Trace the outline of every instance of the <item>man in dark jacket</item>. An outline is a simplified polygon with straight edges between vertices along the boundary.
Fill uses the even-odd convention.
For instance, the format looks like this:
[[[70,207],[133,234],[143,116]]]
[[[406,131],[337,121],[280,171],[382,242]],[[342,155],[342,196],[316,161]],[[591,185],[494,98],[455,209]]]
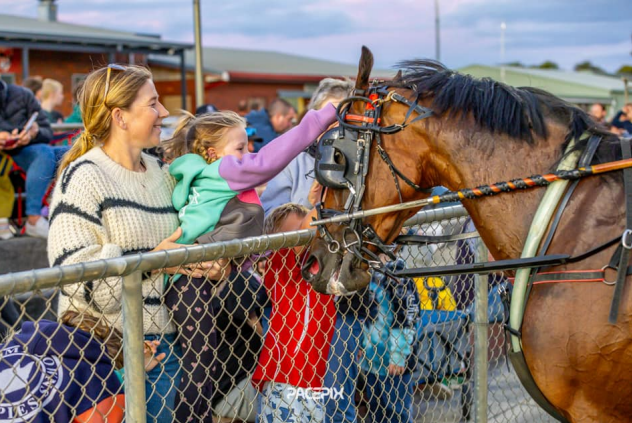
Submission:
[[[19,166],[26,171],[26,189],[27,193],[26,204],[26,212],[27,216],[26,233],[32,236],[46,238],[48,233],[48,221],[41,216],[42,202],[49,185],[53,181],[56,167],[63,154],[67,151],[67,147],[53,147],[47,144],[52,140],[53,134],[49,122],[31,91],[22,87],[0,81],[0,150],[9,155],[15,162]],[[36,120],[29,128],[25,127],[36,111],[38,114]]]
[[[255,128],[258,137],[261,137],[262,141],[259,143],[255,142],[255,152],[275,138],[292,128],[296,122],[297,115],[293,105],[282,99],[274,99],[266,109],[252,111],[245,116],[249,126]]]

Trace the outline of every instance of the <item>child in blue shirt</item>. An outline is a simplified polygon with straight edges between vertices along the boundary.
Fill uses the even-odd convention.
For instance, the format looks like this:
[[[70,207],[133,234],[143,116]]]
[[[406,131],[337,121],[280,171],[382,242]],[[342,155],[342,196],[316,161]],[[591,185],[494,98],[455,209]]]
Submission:
[[[368,414],[368,421],[377,423],[384,422],[397,422],[412,423],[412,406],[414,387],[412,376],[416,360],[412,352],[417,339],[420,311],[420,300],[414,281],[409,278],[394,279],[375,272],[369,286],[371,303],[362,338],[363,356],[361,365],[367,376]],[[404,260],[399,259],[386,264],[387,269],[394,272],[405,268]]]

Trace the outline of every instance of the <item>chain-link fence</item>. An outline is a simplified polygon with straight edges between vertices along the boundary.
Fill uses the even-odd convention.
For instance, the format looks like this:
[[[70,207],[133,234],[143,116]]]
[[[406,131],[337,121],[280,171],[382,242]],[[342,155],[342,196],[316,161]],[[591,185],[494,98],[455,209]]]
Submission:
[[[53,421],[122,421],[124,409],[127,421],[176,421],[236,421],[295,421],[424,422],[529,422],[552,421],[529,398],[506,361],[502,325],[504,313],[498,292],[508,284],[500,275],[417,278],[398,281],[376,272],[367,291],[350,297],[337,298],[314,293],[301,278],[301,249],[312,239],[312,231],[295,232],[73,265],[0,276],[0,299],[2,348],[0,352],[0,422]],[[487,256],[477,237],[459,236],[449,242],[445,237],[473,231],[461,206],[421,212],[404,227],[405,234],[444,235],[440,242],[406,245],[397,252],[398,260],[389,264],[392,269],[468,263]],[[164,295],[158,295],[157,286],[164,286]]]

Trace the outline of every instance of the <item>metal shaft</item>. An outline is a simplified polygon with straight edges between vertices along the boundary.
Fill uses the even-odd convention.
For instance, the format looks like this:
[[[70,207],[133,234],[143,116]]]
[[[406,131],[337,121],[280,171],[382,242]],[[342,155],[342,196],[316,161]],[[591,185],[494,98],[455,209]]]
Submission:
[[[201,21],[200,0],[193,0],[194,12],[194,20],[195,42],[195,84],[196,106],[197,108],[205,103],[204,92],[202,47],[201,32]]]

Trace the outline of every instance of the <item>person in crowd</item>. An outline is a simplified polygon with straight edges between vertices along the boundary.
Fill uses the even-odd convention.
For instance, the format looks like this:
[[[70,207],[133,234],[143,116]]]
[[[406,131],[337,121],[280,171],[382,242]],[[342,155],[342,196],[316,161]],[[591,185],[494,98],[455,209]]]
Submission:
[[[632,103],[628,103],[623,106],[622,110],[617,113],[613,119],[611,125],[613,129],[615,129],[618,134],[622,136],[632,136]]]
[[[121,332],[108,326],[105,322],[92,316],[67,310],[60,318],[60,323],[44,319],[36,322],[27,321],[22,326],[21,331],[0,346],[0,391],[3,395],[2,416],[8,416],[7,407],[17,410],[22,415],[14,415],[15,421],[47,422],[51,421],[76,423],[123,422],[125,402],[122,385],[124,364],[122,346],[123,337]],[[146,341],[145,346],[145,369],[149,371],[157,366],[165,354],[156,355],[159,341]],[[47,383],[43,383],[43,378],[37,377],[37,373],[45,374]]]
[[[359,371],[356,359],[359,349],[359,334],[362,329],[361,321],[366,317],[368,302],[368,290],[350,296],[336,298],[336,325],[329,354],[327,370],[324,381],[325,387],[342,392],[342,396],[331,396],[324,399],[327,421],[349,423],[356,421],[356,410],[354,396]],[[297,203],[309,208],[313,207],[309,196],[316,196],[320,202],[318,193],[320,187],[313,179],[314,159],[313,154],[309,149],[300,154],[277,176],[269,182],[261,197],[266,214],[282,204]],[[354,87],[352,81],[326,78],[321,81],[313,94],[308,106],[309,110],[319,110],[329,104],[337,106],[342,99],[346,98]]]
[[[237,419],[244,422],[255,422],[259,394],[252,384],[252,376],[262,344],[263,330],[260,320],[261,311],[267,302],[267,296],[261,284],[251,272],[232,273],[229,281],[212,300],[212,306],[218,330],[215,370],[213,372],[214,388],[212,400],[213,414],[223,422],[231,422]]]
[[[63,123],[63,115],[58,111],[54,109],[58,107],[62,104],[64,98],[63,89],[63,85],[59,82],[53,79],[48,78],[43,80],[41,103],[42,112],[48,119],[51,124],[56,123]]]
[[[301,276],[302,247],[274,250],[268,261],[268,267],[264,275],[264,284],[273,308],[259,361],[252,378],[254,384],[261,393],[258,409],[257,422],[291,422],[306,421],[318,423],[324,421],[324,407],[320,399],[312,394],[324,386],[323,381],[326,370],[328,352],[334,330],[335,308],[332,296],[317,293]],[[266,218],[264,231],[268,234],[298,230],[306,225],[309,212],[304,206],[290,203],[277,208]]]
[[[313,175],[315,159],[313,151],[309,150],[299,154],[283,171],[269,182],[261,197],[265,213],[269,213],[273,209],[279,206],[290,202],[300,204],[308,208],[312,207],[308,200],[309,193],[314,180]],[[340,101],[349,95],[354,86],[352,81],[326,78],[321,81],[313,94],[308,106],[309,110],[319,110],[328,104],[338,105]]]
[[[362,367],[366,375],[366,387],[368,399],[368,420],[377,423],[389,423],[393,422],[412,423],[412,407],[414,388],[412,377],[416,360],[413,350],[420,323],[420,300],[414,281],[409,278],[394,279],[384,274],[374,272],[369,288],[371,293],[371,308],[364,327],[362,342],[363,352]],[[392,272],[403,270],[405,266],[404,260],[398,259],[396,261],[387,263],[385,268]]]
[[[41,112],[41,108],[31,91],[22,87],[0,81],[0,150],[10,156],[16,164],[26,172],[26,208],[27,221],[25,229],[25,234],[36,237],[46,238],[48,234],[49,223],[42,215],[42,203],[48,189],[49,184],[53,181],[57,164],[63,155],[67,151],[67,147],[54,147],[47,144],[53,139],[52,129],[45,115]],[[29,128],[25,128],[34,113],[38,113],[36,119]]]
[[[248,125],[256,128],[258,135],[264,140],[259,144],[255,144],[255,150],[256,152],[277,137],[291,129],[294,125],[297,118],[296,111],[292,105],[285,100],[277,98],[271,102],[266,109],[257,110],[253,110],[245,116]]]
[[[175,183],[164,163],[141,151],[159,145],[161,121],[169,114],[160,102],[149,69],[137,66],[112,65],[94,70],[87,78],[78,98],[86,127],[62,161],[50,208],[50,232],[48,240],[48,258],[52,266],[114,258],[138,252],[166,250],[183,246],[174,242],[181,236],[177,214],[170,201]],[[146,383],[148,422],[172,422],[176,390],[173,382],[180,380],[180,345],[175,343],[176,329],[162,300],[164,285],[163,272],[143,273],[142,283],[143,309],[143,332],[147,341],[160,340],[157,354],[166,354],[160,365],[149,372]],[[70,310],[99,317],[119,331],[123,327],[121,278],[113,277],[64,286],[59,298],[58,313]],[[194,277],[221,278],[221,263],[208,262],[168,269],[166,273],[181,273]]]
[[[210,104],[205,104],[198,107],[195,112],[195,115],[198,116],[205,114],[217,112],[218,110],[214,105]]]
[[[596,123],[605,125],[607,123],[606,120],[606,115],[607,113],[604,105],[600,103],[593,103],[590,108],[589,110],[589,114],[593,119]]]
[[[335,120],[335,109],[330,107],[306,116],[301,125],[274,140],[256,154],[249,154],[245,120],[233,111],[223,111],[197,116],[185,116],[179,124],[172,139],[165,142],[165,147],[176,159],[172,161],[169,170],[177,182],[172,198],[174,207],[179,213],[180,225],[183,232],[177,242],[188,244],[196,242],[202,244],[261,235],[263,227],[263,210],[255,188],[266,182],[277,174],[299,153],[312,143]],[[183,399],[177,409],[177,413],[205,415],[212,386],[207,373],[197,363],[209,363],[213,360],[214,332],[210,328],[214,327],[213,318],[208,306],[212,289],[205,280],[174,278],[166,295],[166,300],[171,309],[178,328],[195,327],[196,323],[207,330],[203,333],[199,331],[190,334],[188,330],[180,330],[184,353],[183,369],[189,376],[186,386],[181,388]]]
[[[83,122],[81,114],[81,110],[78,97],[79,97],[79,93],[83,87],[84,81],[82,80],[77,83],[73,89],[73,109],[71,113],[64,121],[64,123],[77,123],[81,124]]]
[[[43,82],[42,77],[38,76],[27,77],[22,83],[22,86],[30,90],[33,94],[38,102],[41,102],[42,98],[42,92]]]

